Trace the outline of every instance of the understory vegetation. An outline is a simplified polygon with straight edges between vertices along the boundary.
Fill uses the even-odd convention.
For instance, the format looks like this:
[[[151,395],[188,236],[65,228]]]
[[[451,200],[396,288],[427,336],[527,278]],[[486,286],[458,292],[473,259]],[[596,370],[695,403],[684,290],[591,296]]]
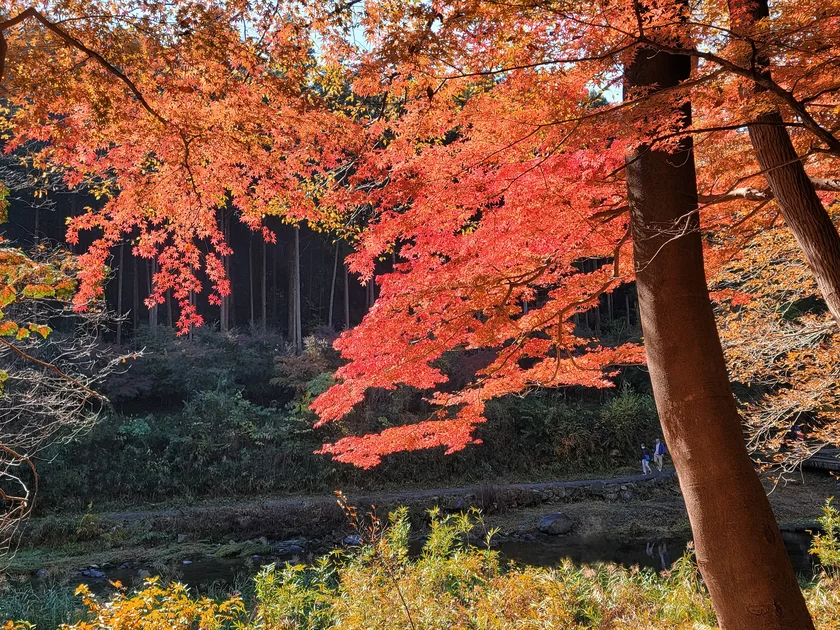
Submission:
[[[666,572],[604,564],[578,567],[569,560],[552,569],[507,565],[489,545],[491,531],[483,540],[474,537],[474,531],[483,531],[477,513],[443,516],[433,512],[430,532],[421,553],[414,558],[409,551],[410,528],[405,507],[392,513],[385,528],[374,517],[355,523],[367,542],[359,550],[334,552],[312,565],[266,566],[251,585],[238,592],[223,594],[217,588],[199,596],[183,585],[150,579],[133,592],[123,589],[105,598],[94,596],[86,586],[79,587],[75,600],[51,588],[36,592],[31,586],[7,592],[0,601],[3,616],[29,619],[5,628],[52,630],[62,621],[67,630],[171,630],[236,628],[254,630],[309,629],[421,629],[479,628],[484,629],[531,628],[598,629],[649,628],[697,629],[715,627],[715,614],[690,551]],[[821,520],[823,535],[816,538],[813,551],[823,567],[815,579],[802,587],[818,628],[837,628],[840,623],[840,581],[837,549],[840,544],[840,513],[828,502]]]
[[[331,348],[329,331],[307,338],[303,354],[297,357],[278,334],[223,334],[199,328],[191,341],[161,329],[138,340],[137,347],[143,350],[126,373],[112,377],[105,390],[114,407],[90,432],[58,447],[40,464],[39,511],[98,509],[107,505],[271,494],[328,493],[337,487],[400,487],[427,484],[456,485],[497,479],[614,473],[635,461],[640,441],[651,441],[658,435],[658,419],[646,379],[640,372],[628,369],[618,389],[600,392],[589,390],[539,391],[524,397],[506,397],[487,405],[489,422],[478,430],[479,437],[492,448],[472,447],[448,457],[440,449],[406,454],[387,459],[377,469],[366,472],[313,453],[324,443],[346,435],[371,432],[424,419],[432,412],[421,392],[407,388],[369,392],[365,402],[342,423],[313,429],[316,418],[308,408],[313,398],[331,385],[338,358]],[[453,357],[444,366],[456,388],[482,365],[482,355]]]

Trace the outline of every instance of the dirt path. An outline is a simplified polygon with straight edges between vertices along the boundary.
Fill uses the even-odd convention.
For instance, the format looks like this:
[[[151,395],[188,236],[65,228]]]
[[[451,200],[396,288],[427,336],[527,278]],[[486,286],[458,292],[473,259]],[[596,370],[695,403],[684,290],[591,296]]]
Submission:
[[[403,503],[421,503],[443,497],[478,495],[490,487],[497,493],[531,492],[550,491],[561,489],[595,489],[634,484],[644,484],[654,480],[675,477],[675,470],[666,467],[661,473],[656,471],[648,475],[639,474],[602,478],[526,483],[489,484],[442,488],[420,489],[384,493],[351,491],[344,492],[351,504],[360,506],[371,505],[385,505]],[[126,511],[105,512],[100,514],[101,518],[117,521],[134,521],[160,517],[176,518],[189,516],[193,517],[202,513],[215,513],[222,509],[251,510],[278,510],[286,507],[299,509],[303,505],[335,504],[335,497],[330,495],[272,498],[198,505],[156,510]]]

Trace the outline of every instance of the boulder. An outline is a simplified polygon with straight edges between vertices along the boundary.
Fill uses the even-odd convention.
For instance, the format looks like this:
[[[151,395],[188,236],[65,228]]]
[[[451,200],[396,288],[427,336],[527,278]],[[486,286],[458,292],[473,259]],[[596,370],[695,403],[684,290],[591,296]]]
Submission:
[[[538,526],[539,531],[545,534],[552,535],[564,535],[570,533],[573,526],[573,522],[568,516],[561,512],[556,512],[542,517]]]

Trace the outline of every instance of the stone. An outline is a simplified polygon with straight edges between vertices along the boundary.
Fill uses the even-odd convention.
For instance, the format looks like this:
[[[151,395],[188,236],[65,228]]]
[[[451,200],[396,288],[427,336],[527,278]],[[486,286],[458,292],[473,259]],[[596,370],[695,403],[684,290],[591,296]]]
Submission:
[[[279,555],[295,555],[303,553],[304,549],[300,546],[295,544],[289,544],[287,545],[277,545],[273,546],[273,550],[274,554]]]
[[[213,555],[218,558],[242,557],[256,555],[267,555],[272,553],[272,547],[269,545],[264,545],[258,542],[250,541],[236,543],[230,543],[226,545],[222,545]]]
[[[151,576],[151,574],[148,570],[142,569],[138,569],[137,576],[144,579]]]
[[[545,534],[552,535],[564,535],[570,533],[573,526],[573,522],[568,516],[561,512],[556,512],[542,517],[538,525],[539,531]]]
[[[43,568],[38,570],[34,575],[38,578],[44,578],[49,577],[50,573],[48,569]]]
[[[183,543],[187,542],[188,538],[189,537],[185,534],[178,534],[177,537],[177,543]]]

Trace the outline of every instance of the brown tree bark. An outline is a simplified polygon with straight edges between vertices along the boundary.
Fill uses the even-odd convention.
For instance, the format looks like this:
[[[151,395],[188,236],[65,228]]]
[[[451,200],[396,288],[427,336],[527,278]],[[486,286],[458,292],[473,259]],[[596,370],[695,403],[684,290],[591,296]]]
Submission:
[[[822,204],[793,145],[778,108],[759,114],[747,129],[760,166],[768,182],[785,222],[795,237],[814,275],[816,281],[831,314],[840,324],[840,235]],[[750,27],[757,21],[770,15],[767,0],[730,0],[730,11],[741,18],[733,21],[733,29],[738,30]],[[760,55],[755,61],[769,75],[769,68],[767,58]],[[754,89],[757,93],[763,90],[757,84]]]
[[[766,495],[746,450],[739,416],[731,390],[706,284],[698,215],[692,140],[685,139],[677,156],[642,147],[629,156],[626,173],[637,278],[638,300],[650,374],[656,402],[666,440],[674,461],[692,528],[699,568],[707,585],[722,630],[810,630],[814,629]],[[625,71],[625,87],[671,87],[690,75],[690,58],[640,48]],[[688,124],[690,117],[690,105],[682,108]]]

